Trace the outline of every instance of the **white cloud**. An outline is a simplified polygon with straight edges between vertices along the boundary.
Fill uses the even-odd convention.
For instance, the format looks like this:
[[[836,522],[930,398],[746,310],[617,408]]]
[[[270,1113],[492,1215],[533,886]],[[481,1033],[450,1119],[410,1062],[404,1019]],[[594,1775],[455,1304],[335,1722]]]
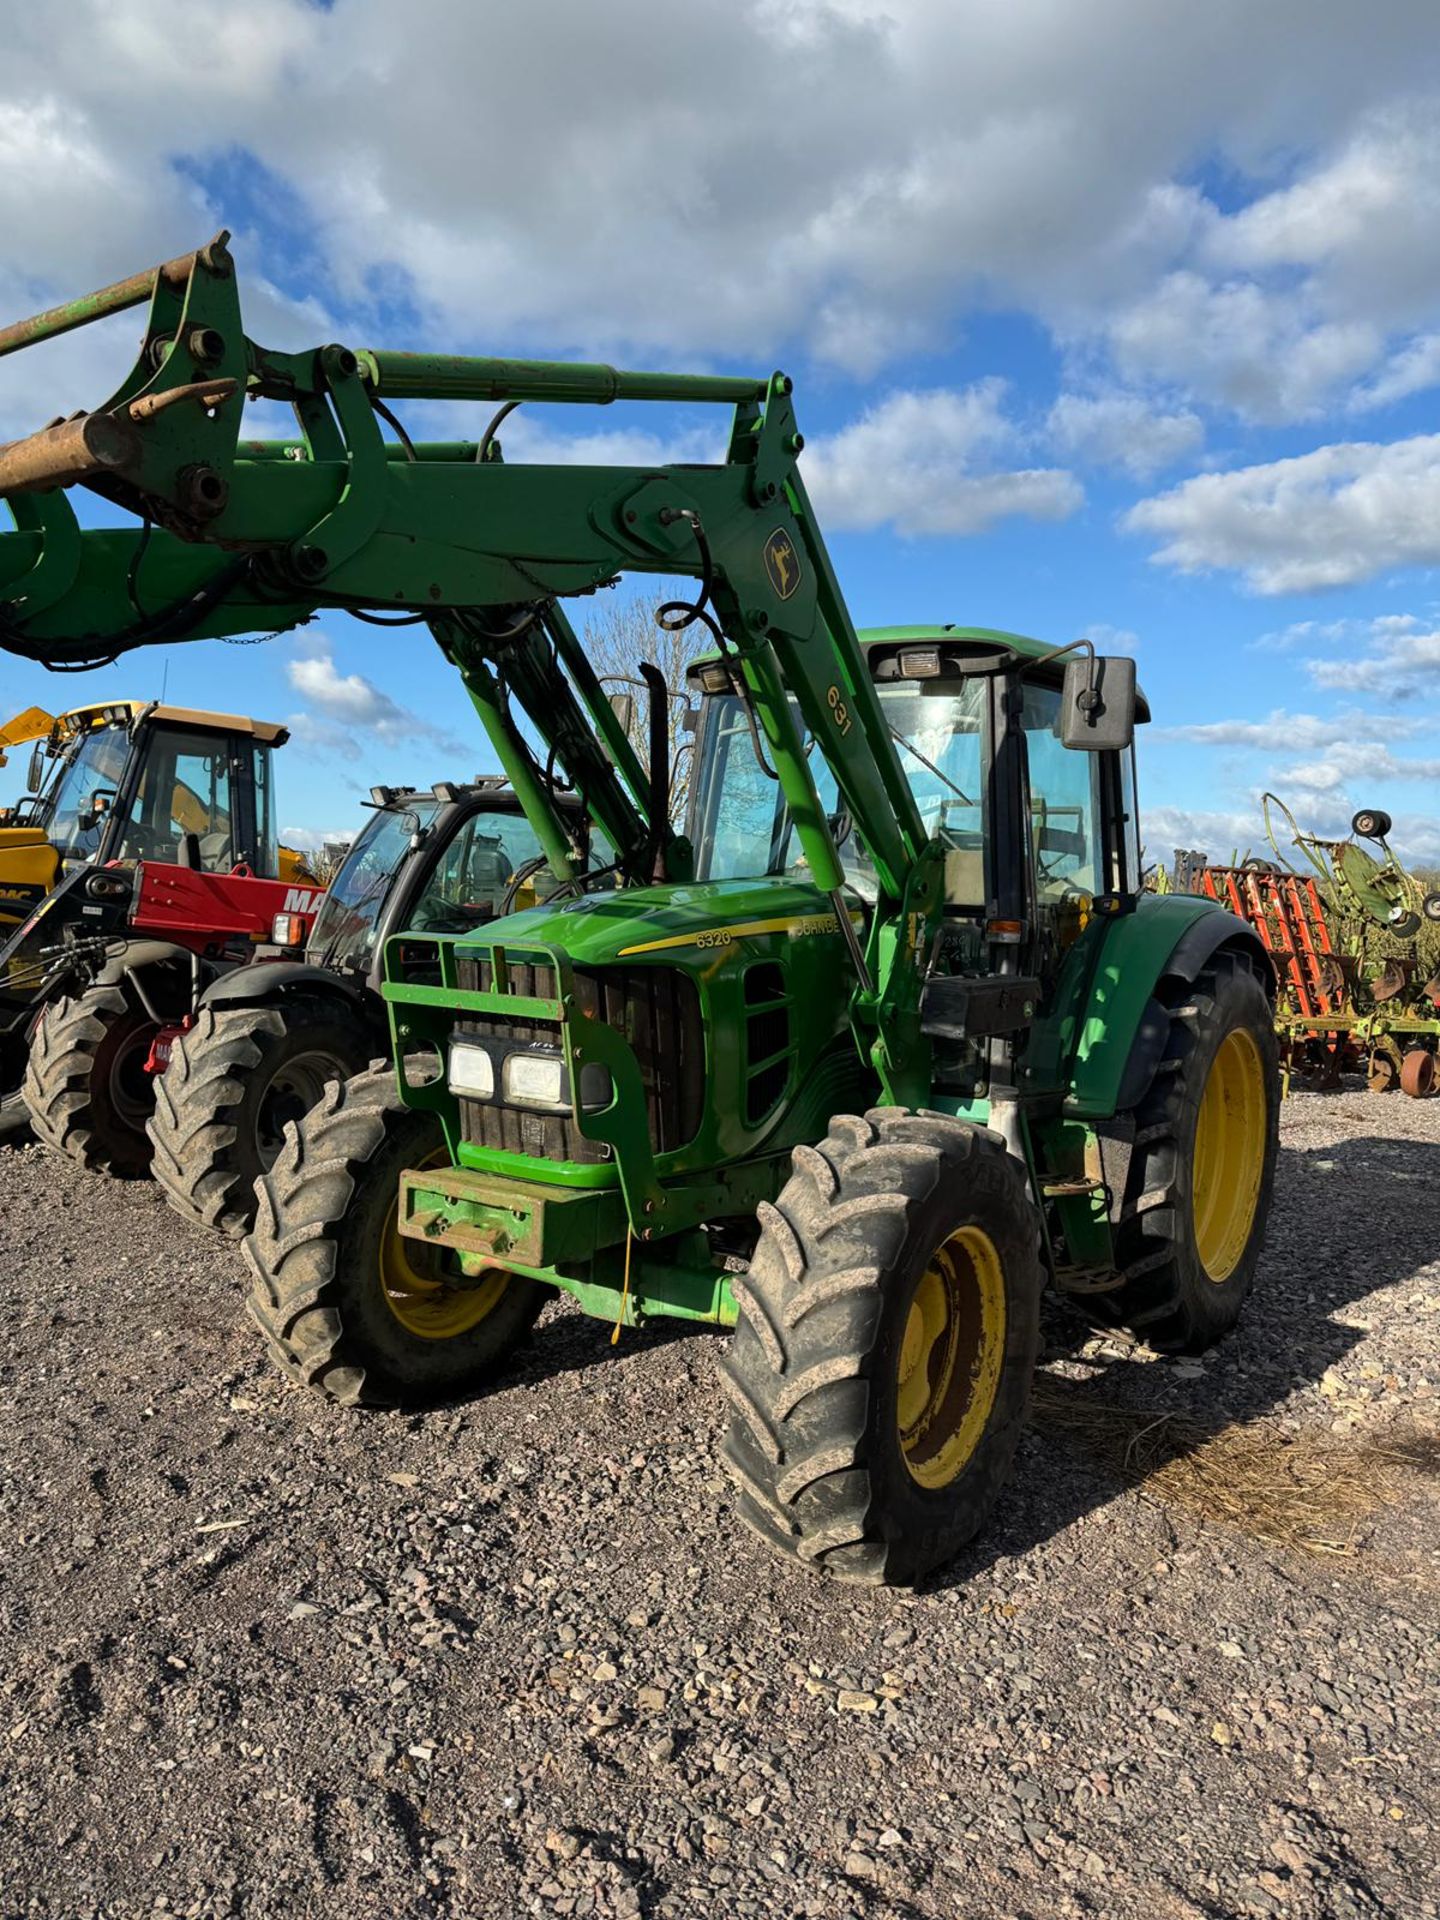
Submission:
[[[1428,690],[1440,695],[1440,629],[1421,630],[1411,616],[1372,622],[1370,644],[1363,652],[1335,658],[1313,658],[1306,660],[1306,669],[1316,686],[1349,692],[1379,694],[1395,700],[1409,699]]]
[[[1417,336],[1395,353],[1372,379],[1354,389],[1349,400],[1350,410],[1356,412],[1382,407],[1440,384],[1440,333],[1431,332]]]
[[[1329,793],[1344,790],[1347,782],[1416,781],[1431,783],[1440,782],[1440,759],[1407,759],[1396,755],[1383,744],[1350,740],[1336,742],[1317,760],[1292,764],[1286,770],[1286,779],[1294,785],[1314,793]]]
[[[1147,478],[1199,449],[1204,440],[1204,428],[1198,416],[1188,409],[1164,412],[1137,394],[1116,390],[1092,395],[1065,392],[1053,404],[1046,423],[1050,437],[1061,453],[1078,461],[1122,468],[1138,478]]]
[[[1434,224],[1440,209],[1440,133],[1429,101],[1414,100],[1377,106],[1328,157],[1299,171],[1297,179],[1208,227],[1204,250],[1223,269],[1301,269],[1316,276],[1314,292],[1331,314],[1385,318],[1394,326],[1432,309],[1440,283],[1433,245]]]
[[[319,828],[304,826],[286,826],[281,829],[281,841],[295,851],[305,853],[316,853],[331,845],[347,846],[355,836],[356,829],[353,822],[346,828]]]
[[[1251,749],[1274,754],[1289,754],[1325,751],[1340,743],[1358,741],[1386,742],[1397,734],[1413,734],[1426,730],[1426,723],[1418,717],[1397,721],[1396,716],[1353,711],[1330,717],[1275,709],[1262,720],[1235,719],[1152,728],[1152,738],[1187,741],[1216,747]]]
[[[412,295],[425,331],[468,343],[764,356],[795,340],[860,372],[949,337],[956,306],[975,299],[1098,330],[1173,269],[1193,269],[1210,284],[1300,276],[1317,327],[1404,327],[1434,293],[1432,116],[1389,103],[1437,84],[1440,66],[1428,0],[1391,0],[1383,31],[1349,0],[1157,9],[1150,0],[957,8],[945,0],[740,0],[724,10],[619,0],[602,9],[561,0],[479,9],[458,0],[411,0],[401,34],[388,0],[190,1],[185,36],[168,34],[152,0],[76,0],[10,20],[0,90],[0,231],[10,268],[37,289],[74,291],[76,262],[97,282],[179,249],[216,217],[178,157],[260,153],[329,298],[366,309],[383,283]],[[1254,205],[1224,216],[1185,182],[1202,160],[1222,167]],[[205,85],[195,84],[195,47],[204,47]]]
[[[836,434],[809,442],[804,457],[804,476],[823,524],[836,529],[871,529],[887,524],[903,535],[975,533],[1008,516],[1058,521],[1077,510],[1084,493],[1072,474],[1056,468],[1006,468],[1002,457],[1018,447],[1019,435],[1003,413],[1004,382],[991,379],[961,391],[895,392]]]
[[[1159,285],[1113,317],[1108,326],[1109,345],[1120,370],[1127,378],[1163,380],[1248,419],[1265,423],[1313,416],[1335,390],[1372,366],[1382,350],[1384,334],[1367,321],[1317,322],[1294,292],[1269,290],[1250,280],[1212,284],[1192,269],[1172,272]]]
[[[583,425],[577,432],[558,431],[554,419],[517,413],[505,422],[499,435],[507,462],[568,465],[609,464],[643,467],[671,463],[706,463],[722,461],[726,454],[731,414],[717,409],[715,418],[663,434],[632,425],[593,428]],[[579,419],[587,422],[594,409],[583,409]]]
[[[1235,853],[1241,858],[1265,841],[1258,807],[1227,810],[1207,810],[1163,805],[1146,807],[1141,815],[1146,863],[1170,865],[1173,849],[1204,852],[1216,864],[1228,864]]]
[[[1157,535],[1163,542],[1153,558],[1187,573],[1218,569],[1239,571],[1249,588],[1266,595],[1354,584],[1388,568],[1431,565],[1440,560],[1440,434],[1385,444],[1355,442],[1332,445],[1298,457],[1231,471],[1197,476],[1132,508],[1122,522],[1129,530]]]
[[[1213,863],[1223,865],[1251,854],[1274,858],[1265,830],[1260,791],[1247,795],[1246,805],[1225,809],[1197,809],[1167,805],[1146,807],[1142,819],[1146,865],[1159,862],[1169,866],[1173,848],[1204,852]],[[1289,788],[1286,795],[1302,831],[1321,838],[1338,840],[1352,838],[1350,823],[1356,805],[1344,792],[1304,793]],[[1397,808],[1389,841],[1400,859],[1415,867],[1440,863],[1440,825],[1424,814],[1407,813]],[[1289,831],[1281,815],[1275,814],[1274,822],[1281,849],[1303,869],[1303,855],[1289,847]]]
[[[1287,712],[1281,708],[1262,720],[1234,719],[1154,729],[1157,740],[1180,740],[1225,751],[1245,773],[1232,772],[1224,784],[1245,803],[1227,810],[1198,810],[1164,806],[1144,808],[1144,828],[1152,846],[1201,847],[1223,864],[1237,847],[1242,854],[1263,842],[1263,794],[1272,790],[1292,809],[1302,829],[1328,839],[1349,837],[1350,819],[1358,804],[1389,804],[1405,833],[1392,841],[1404,859],[1425,860],[1431,843],[1440,843],[1440,823],[1403,815],[1388,791],[1399,785],[1433,789],[1440,784],[1440,759],[1395,753],[1391,742],[1408,738],[1430,743],[1431,726],[1424,715],[1403,716],[1354,710],[1331,716]],[[1283,815],[1274,814],[1276,832],[1286,837]]]
[[[1119,628],[1103,622],[1090,622],[1082,628],[1084,636],[1090,639],[1099,654],[1132,656],[1140,646],[1139,636],[1129,629]]]
[[[447,755],[462,756],[469,750],[452,735],[400,705],[361,673],[342,674],[322,640],[306,639],[301,655],[286,662],[285,672],[291,684],[317,711],[302,711],[286,719],[293,737],[314,749],[348,759],[360,759],[365,751],[365,736],[390,746],[422,743]]]

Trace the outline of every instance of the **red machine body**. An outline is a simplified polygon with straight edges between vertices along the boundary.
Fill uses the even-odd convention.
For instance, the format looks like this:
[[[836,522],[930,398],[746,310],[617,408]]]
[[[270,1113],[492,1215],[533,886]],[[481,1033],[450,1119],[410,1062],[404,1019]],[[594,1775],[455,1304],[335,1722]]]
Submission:
[[[246,940],[258,945],[269,941],[275,916],[281,913],[301,915],[307,936],[324,889],[257,877],[245,866],[220,874],[170,864],[143,862],[136,867],[131,922],[135,934],[161,937],[200,953]]]

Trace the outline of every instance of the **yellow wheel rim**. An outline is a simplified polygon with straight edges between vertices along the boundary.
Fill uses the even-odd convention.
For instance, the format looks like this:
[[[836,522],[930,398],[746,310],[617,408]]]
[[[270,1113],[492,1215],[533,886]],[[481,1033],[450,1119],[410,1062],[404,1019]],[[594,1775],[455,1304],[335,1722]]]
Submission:
[[[407,1332],[421,1339],[447,1340],[469,1332],[495,1308],[511,1276],[503,1269],[493,1269],[478,1281],[456,1284],[457,1276],[445,1270],[445,1255],[399,1233],[398,1194],[388,1212],[377,1256],[378,1275],[384,1299],[394,1317]],[[419,1163],[422,1168],[439,1164],[447,1158],[442,1149]]]
[[[1006,1319],[1004,1271],[993,1241],[981,1228],[972,1225],[959,1228],[935,1253],[916,1286],[908,1312],[897,1368],[896,1420],[900,1449],[911,1477],[925,1489],[949,1486],[972,1457],[990,1420],[1004,1361]]]
[[[1195,1238],[1201,1263],[1210,1281],[1220,1284],[1232,1275],[1251,1239],[1265,1163],[1269,1115],[1264,1070],[1258,1045],[1251,1034],[1238,1028],[1226,1036],[1213,1060],[1200,1105],[1194,1145],[1192,1196]]]

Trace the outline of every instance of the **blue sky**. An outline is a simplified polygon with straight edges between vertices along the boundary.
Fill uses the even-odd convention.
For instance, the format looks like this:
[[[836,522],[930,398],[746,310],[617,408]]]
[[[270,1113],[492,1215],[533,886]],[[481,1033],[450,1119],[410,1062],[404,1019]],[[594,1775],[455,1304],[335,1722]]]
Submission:
[[[1214,0],[1204,9],[1165,0],[849,0],[660,5],[657,0],[406,0],[188,2],[184,35],[160,0],[76,0],[14,14],[0,84],[0,311],[14,317],[234,229],[251,334],[276,347],[347,343],[600,358],[640,366],[792,373],[807,446],[803,464],[857,622],[955,620],[1134,650],[1157,719],[1141,750],[1149,850],[1258,845],[1257,795],[1273,786],[1319,831],[1342,831],[1357,805],[1385,805],[1410,856],[1440,864],[1440,246],[1440,34],[1421,0]],[[153,648],[99,674],[62,679],[0,657],[0,708],[137,693],[292,720],[282,763],[282,814],[298,840],[350,829],[371,783],[463,775],[487,763],[452,679],[424,638],[333,619],[266,645]],[[133,348],[134,316],[0,365],[0,434],[103,399]],[[536,408],[506,431],[506,457],[650,459],[700,448],[706,423],[659,409],[616,408],[562,419]]]

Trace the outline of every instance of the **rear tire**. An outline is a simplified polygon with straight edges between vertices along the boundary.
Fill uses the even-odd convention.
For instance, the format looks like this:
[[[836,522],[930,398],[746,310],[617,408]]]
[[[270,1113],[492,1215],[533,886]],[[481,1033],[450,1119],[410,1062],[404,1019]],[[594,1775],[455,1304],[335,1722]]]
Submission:
[[[48,1004],[34,1033],[22,1092],[34,1132],[41,1141],[95,1171],[119,1178],[140,1178],[150,1170],[151,1146],[144,1127],[154,1100],[153,1078],[144,1070],[158,1027],[118,982],[92,984],[84,993]]]
[[[289,1130],[279,1157],[258,1183],[256,1224],[242,1245],[251,1276],[248,1306],[282,1372],[342,1405],[424,1406],[470,1391],[494,1374],[528,1333],[549,1291],[537,1282],[498,1269],[467,1283],[449,1255],[399,1236],[397,1229],[399,1175],[433,1161],[444,1152],[439,1119],[403,1106],[389,1065],[328,1086],[317,1106]]]
[[[1037,1346],[1040,1287],[1039,1228],[1026,1181],[997,1135],[942,1115],[881,1108],[862,1118],[837,1116],[820,1148],[796,1148],[793,1173],[775,1205],[760,1208],[761,1235],[749,1272],[733,1284],[742,1313],[721,1377],[733,1409],[722,1457],[739,1490],[739,1514],[768,1544],[835,1579],[907,1586],[952,1557],[983,1524],[1009,1474],[1027,1409]]]
[[[253,1226],[256,1210],[255,1183],[279,1157],[286,1122],[299,1119],[320,1097],[327,1081],[342,1081],[366,1068],[372,1057],[368,1031],[345,1004],[324,996],[295,994],[270,1005],[202,1007],[194,1026],[175,1041],[166,1071],[156,1079],[155,1108],[148,1129],[153,1148],[152,1172],[172,1207],[192,1224],[239,1239]]]
[[[1237,1322],[1261,1253],[1278,1149],[1280,1086],[1273,1010],[1254,965],[1245,953],[1220,952],[1191,987],[1175,990],[1168,1044],[1150,1091],[1135,1113],[1136,1133],[1116,1240],[1123,1284],[1114,1291],[1085,1296],[1086,1308],[1103,1323],[1123,1327],[1160,1352],[1202,1353],[1217,1343]]]

